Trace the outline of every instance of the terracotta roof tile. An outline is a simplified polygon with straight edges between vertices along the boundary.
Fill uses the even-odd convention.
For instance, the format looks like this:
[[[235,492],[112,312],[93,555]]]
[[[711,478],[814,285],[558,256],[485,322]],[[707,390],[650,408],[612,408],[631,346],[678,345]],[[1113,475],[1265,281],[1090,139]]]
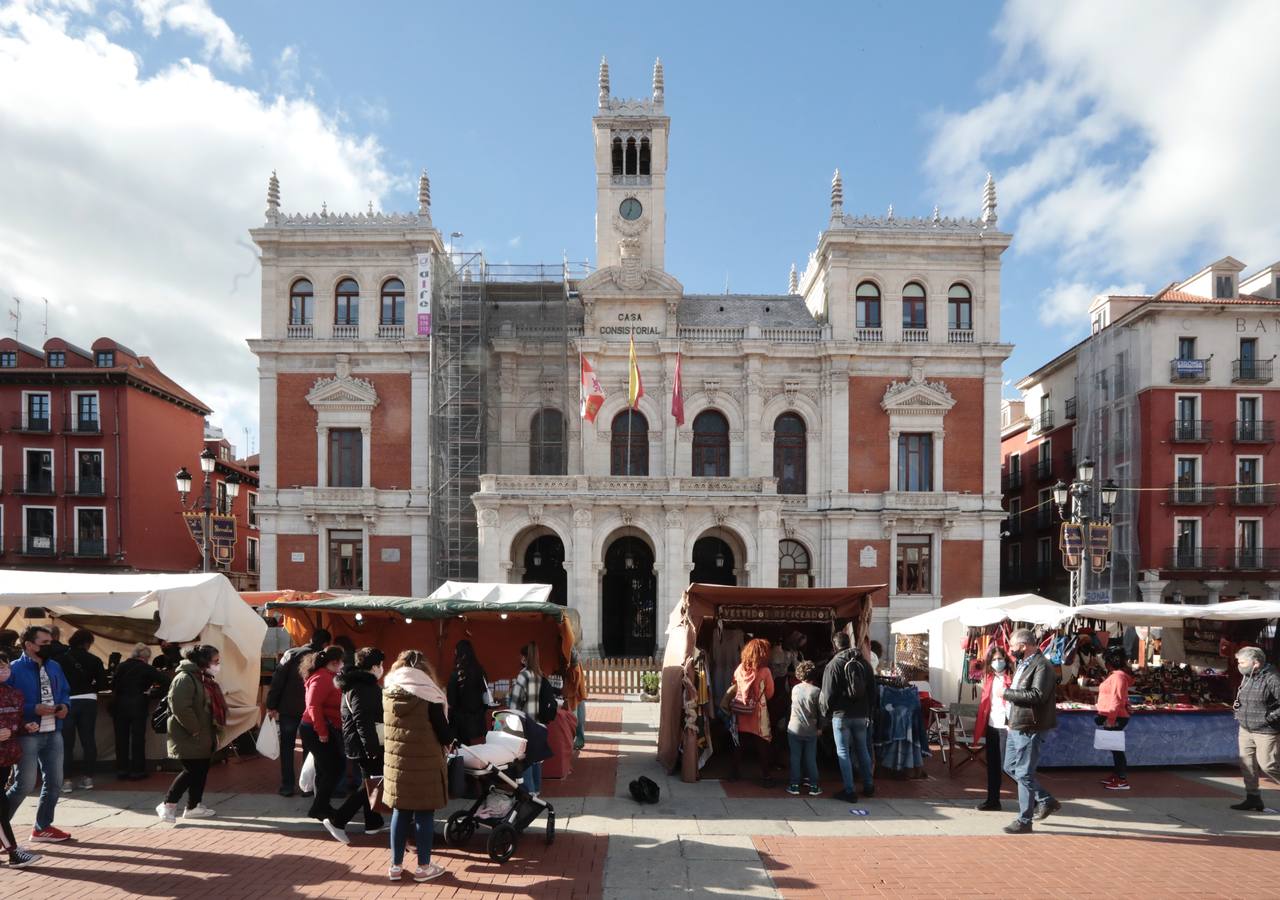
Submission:
[[[182,402],[200,409],[206,415],[212,411],[210,407],[187,391],[158,369],[152,359],[147,356],[141,356],[138,363],[117,367],[127,369],[130,376],[172,396]]]
[[[1253,294],[1242,294],[1234,298],[1212,298],[1175,290],[1168,290],[1151,298],[1159,302],[1167,302],[1212,305],[1280,305],[1280,301]]]

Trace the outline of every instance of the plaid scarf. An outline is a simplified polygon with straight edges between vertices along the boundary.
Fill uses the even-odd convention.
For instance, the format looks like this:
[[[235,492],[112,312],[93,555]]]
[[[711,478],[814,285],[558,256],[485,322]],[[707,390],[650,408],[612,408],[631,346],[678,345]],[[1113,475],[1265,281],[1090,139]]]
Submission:
[[[224,695],[218,682],[206,671],[201,671],[203,683],[210,702],[211,710],[214,723],[219,726],[225,726],[227,721],[227,707]]]

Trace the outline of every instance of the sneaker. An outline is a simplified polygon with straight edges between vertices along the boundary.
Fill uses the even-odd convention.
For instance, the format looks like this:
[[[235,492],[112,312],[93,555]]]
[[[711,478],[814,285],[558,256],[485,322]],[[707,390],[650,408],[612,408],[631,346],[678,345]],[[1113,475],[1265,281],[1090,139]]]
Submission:
[[[874,785],[866,785],[863,790],[863,796],[867,798],[873,797],[875,793]]]
[[[94,783],[91,777],[86,776],[81,779],[80,786],[81,790],[92,790],[94,787]]]
[[[216,816],[216,811],[206,806],[201,802],[196,806],[185,810],[182,817],[192,819],[207,818]]]
[[[1021,820],[1017,820],[1004,827],[1003,832],[1010,834],[1028,834],[1033,832],[1033,827],[1031,822],[1025,822]]]
[[[1045,819],[1062,808],[1061,803],[1052,797],[1036,804],[1034,812],[1034,819],[1040,821]]]
[[[975,808],[979,811],[1001,811],[1002,807],[1001,801],[985,801]]]
[[[444,867],[434,864],[425,867],[421,866],[416,867],[413,876],[414,882],[425,882],[436,878],[445,873]]]
[[[347,846],[351,843],[350,838],[346,833],[344,829],[340,828],[333,823],[331,819],[325,818],[322,823],[324,827],[334,839]]]
[[[857,794],[851,791],[845,790],[841,790],[841,791],[833,795],[833,799],[843,802],[856,803],[858,799]]]
[[[786,792],[791,795],[800,795],[800,787],[796,784],[789,784],[786,789]]]
[[[9,853],[8,866],[11,868],[23,868],[34,864],[41,859],[40,855],[18,848]]]
[[[371,828],[366,826],[364,833],[367,835],[378,835],[388,831],[389,827],[384,824]]]
[[[162,823],[169,824],[176,824],[176,813],[177,803],[172,804],[165,802],[161,802],[155,809]]]
[[[282,787],[277,790],[278,795],[288,798],[289,797],[293,797],[295,794],[295,790],[290,787]]]
[[[388,879],[394,881],[400,881],[403,875],[403,866],[397,865],[391,865],[388,870]]]
[[[61,789],[61,793],[69,793],[73,792],[73,782],[69,779],[64,779],[62,783]]]
[[[1101,785],[1105,787],[1109,787],[1115,783],[1118,780],[1116,776],[1112,775],[1105,779],[1100,782]]]
[[[70,835],[51,825],[43,829],[33,829],[31,833],[31,840],[42,842],[62,842],[70,839]]]
[[[1264,810],[1264,806],[1260,794],[1248,794],[1244,801],[1230,806],[1231,809],[1239,811],[1256,811],[1260,812]]]
[[[1107,790],[1122,791],[1126,791],[1130,790],[1130,786],[1126,779],[1116,779],[1105,786]]]
[[[808,796],[813,797],[820,796],[822,792],[820,788],[816,783],[812,785],[808,786],[807,791]]]

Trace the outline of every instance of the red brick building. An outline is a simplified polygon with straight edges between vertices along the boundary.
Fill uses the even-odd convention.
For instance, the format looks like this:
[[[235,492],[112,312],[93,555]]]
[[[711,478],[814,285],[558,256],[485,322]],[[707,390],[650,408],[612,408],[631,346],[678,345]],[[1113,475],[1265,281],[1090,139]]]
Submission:
[[[252,591],[258,589],[261,553],[261,542],[256,513],[259,488],[256,458],[237,459],[235,448],[216,427],[206,427],[204,445],[215,457],[215,466],[212,475],[212,492],[215,514],[232,515],[236,520],[236,541],[231,563],[221,569],[239,590]],[[227,488],[228,480],[233,477],[238,479],[239,488],[234,497]],[[203,490],[203,481],[193,481],[193,494]]]
[[[159,370],[154,361],[108,338],[99,338],[87,350],[60,338],[49,338],[40,350],[6,337],[0,345],[0,566],[83,570],[188,571],[199,566],[199,555],[182,522],[173,475],[182,466],[198,465],[207,406]]]
[[[1090,307],[1092,335],[1017,383],[1023,398],[1004,404],[1002,427],[1002,458],[1006,519],[1002,581],[1003,590],[1033,590],[1065,601],[1066,583],[1058,548],[1058,515],[1045,502],[1055,481],[1070,481],[1077,461],[1087,457],[1095,462],[1098,484],[1112,478],[1122,489],[1114,514],[1112,565],[1104,575],[1087,580],[1093,599],[1212,602],[1242,597],[1280,597],[1280,520],[1275,483],[1280,482],[1280,463],[1274,459],[1275,417],[1280,407],[1273,362],[1280,348],[1280,263],[1243,277],[1244,264],[1228,256],[1152,296],[1099,296]]]

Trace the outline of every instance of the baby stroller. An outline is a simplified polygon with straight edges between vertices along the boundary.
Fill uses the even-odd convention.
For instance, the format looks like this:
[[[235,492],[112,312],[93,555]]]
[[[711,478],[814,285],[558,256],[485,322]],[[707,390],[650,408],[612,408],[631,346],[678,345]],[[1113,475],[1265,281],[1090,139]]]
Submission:
[[[555,836],[555,810],[547,801],[526,791],[520,780],[526,766],[549,757],[544,736],[538,758],[529,758],[534,753],[526,736],[543,727],[525,715],[512,711],[495,712],[496,729],[487,733],[484,745],[459,747],[468,777],[479,785],[479,797],[469,809],[456,811],[447,819],[443,837],[450,846],[459,846],[470,840],[479,825],[491,828],[486,849],[494,862],[507,862],[515,852],[520,834],[545,811],[547,817],[545,831],[547,845],[552,844]]]

